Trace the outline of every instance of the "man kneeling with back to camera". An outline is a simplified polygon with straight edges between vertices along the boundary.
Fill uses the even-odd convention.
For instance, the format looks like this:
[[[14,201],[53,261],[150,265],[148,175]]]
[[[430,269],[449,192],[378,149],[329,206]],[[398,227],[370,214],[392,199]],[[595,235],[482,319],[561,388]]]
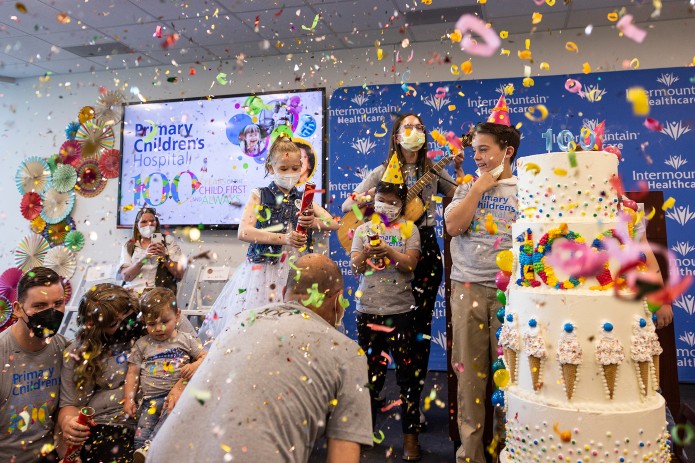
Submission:
[[[246,462],[307,462],[318,438],[327,437],[327,462],[332,463],[358,463],[360,456],[360,444],[372,445],[370,401],[367,385],[367,361],[357,344],[335,329],[344,315],[343,278],[336,264],[324,255],[310,254],[298,259],[290,272],[282,303],[275,303],[236,315],[219,336],[166,422],[153,441],[148,453],[148,462],[196,461],[200,463],[225,461]]]

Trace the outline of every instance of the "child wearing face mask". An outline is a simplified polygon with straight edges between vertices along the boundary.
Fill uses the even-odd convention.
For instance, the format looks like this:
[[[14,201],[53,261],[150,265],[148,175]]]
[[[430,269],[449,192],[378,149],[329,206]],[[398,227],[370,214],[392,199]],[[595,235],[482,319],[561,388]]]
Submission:
[[[226,321],[242,311],[259,308],[270,303],[282,301],[282,291],[285,286],[291,260],[309,250],[311,229],[320,230],[334,230],[338,228],[338,222],[332,218],[328,212],[315,202],[304,214],[300,215],[299,210],[303,193],[296,188],[302,169],[300,150],[288,137],[281,135],[272,143],[265,166],[267,175],[273,175],[273,181],[266,187],[253,189],[244,208],[238,234],[240,240],[249,243],[246,259],[227,283],[210,310],[199,330],[199,337],[207,344],[224,330]],[[310,231],[306,234],[295,231],[298,224]]]
[[[517,215],[517,178],[513,175],[511,166],[520,145],[520,132],[510,125],[503,96],[487,122],[476,125],[473,130],[472,148],[479,173],[475,181],[460,185],[444,214],[447,232],[452,236],[450,251],[452,260],[451,281],[452,366],[458,380],[458,422],[461,444],[457,452],[457,463],[471,462],[482,463],[486,462],[483,439],[483,426],[479,425],[485,422],[485,405],[491,399],[486,393],[488,377],[491,373],[491,365],[497,358],[497,346],[496,331],[501,324],[495,314],[501,305],[496,298],[495,277],[499,269],[496,264],[496,255],[501,251],[512,247],[511,227]],[[503,409],[499,408],[495,410],[496,435],[503,442],[504,416]]]
[[[383,224],[375,229],[372,221],[361,225],[356,229],[351,250],[351,262],[353,271],[360,279],[356,310],[358,342],[367,355],[372,409],[372,425],[374,426],[377,412],[382,404],[379,396],[384,384],[388,363],[386,354],[390,352],[396,365],[397,382],[400,388],[402,429],[404,436],[403,459],[416,460],[420,458],[418,435],[420,428],[419,402],[425,376],[419,369],[419,360],[426,352],[423,343],[417,341],[416,304],[411,287],[415,267],[420,256],[420,235],[417,228],[411,222],[409,227],[402,216],[408,190],[404,184],[389,183],[382,181],[376,185],[374,211],[382,217]],[[389,177],[389,169],[384,176]]]

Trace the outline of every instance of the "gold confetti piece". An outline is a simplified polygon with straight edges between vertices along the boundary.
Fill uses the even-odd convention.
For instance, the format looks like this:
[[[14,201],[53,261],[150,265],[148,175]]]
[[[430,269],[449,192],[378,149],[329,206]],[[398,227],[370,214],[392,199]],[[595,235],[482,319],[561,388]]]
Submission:
[[[531,60],[532,58],[532,54],[530,50],[519,50],[518,52],[518,56],[520,59],[527,60]]]
[[[554,6],[555,4],[555,0],[546,0],[546,4],[550,6]]]
[[[442,202],[442,198],[441,196],[433,195],[432,194],[431,199],[432,201],[436,203],[441,204]]]
[[[362,297],[363,293],[361,290],[357,290],[356,292],[355,290],[355,297],[358,299]]]
[[[529,163],[525,164],[524,169],[527,171],[531,171],[534,175],[538,175],[540,173],[541,169],[539,165],[534,163]]]
[[[538,104],[540,105],[531,106],[525,114],[526,118],[532,121],[537,122],[544,121],[547,117],[549,112],[546,106],[542,104]],[[537,112],[540,115],[536,115]]]
[[[649,100],[647,94],[643,88],[639,87],[633,87],[628,89],[627,96],[627,101],[632,103],[633,107],[633,114],[640,116],[645,116],[649,114],[650,110],[649,104]]]
[[[377,57],[380,62],[383,58],[383,49],[379,48],[377,50]]]
[[[532,15],[532,24],[539,24],[542,20],[542,14],[537,12],[534,12]]]
[[[662,208],[662,210],[665,211],[673,207],[674,206],[676,201],[675,198],[671,197],[670,197],[663,203]]]
[[[338,405],[338,401],[337,399],[333,399],[329,401],[329,405],[333,406],[334,407]]]
[[[523,79],[522,83],[524,87],[531,87],[533,86],[535,82],[534,81],[531,77],[527,77]]]
[[[656,209],[654,208],[653,207],[651,211],[646,217],[645,216],[646,220],[650,220],[654,217],[656,213]]]
[[[507,39],[509,35],[509,32],[505,30],[504,31],[500,31],[499,36],[500,34],[500,38],[505,39]]]
[[[509,50],[502,48],[500,52],[500,55],[504,55],[509,56],[510,54],[510,50]],[[694,60],[695,62],[695,59]]]
[[[453,111],[456,110],[456,105],[455,105],[451,104],[453,105],[448,105],[448,107],[449,111]]]
[[[450,70],[453,75],[458,75],[460,74],[459,69],[457,65],[452,65]]]
[[[555,168],[553,171],[556,175],[561,176],[566,176],[567,174],[567,170],[560,168]]]
[[[541,62],[540,65],[540,69],[546,71],[550,69],[550,67],[549,63],[545,62]]]
[[[584,74],[588,74],[591,73],[591,68],[590,63],[586,62],[582,64],[584,65],[583,66],[582,70]]]
[[[226,453],[230,453],[232,449],[231,448],[231,447],[225,444],[220,444],[221,449]]]
[[[569,41],[567,43],[566,41],[565,48],[566,50],[572,52],[579,52],[579,49],[575,42]]]
[[[26,7],[23,3],[17,2],[15,5],[16,10],[23,14],[26,14],[28,11]]]
[[[62,24],[66,24],[70,23],[71,19],[67,13],[65,12],[60,12],[56,15],[56,19],[58,23]]]
[[[471,74],[471,73],[473,69],[472,64],[470,61],[466,61],[461,64],[461,71],[465,73],[463,74]]]
[[[619,17],[617,12],[612,12],[607,14],[607,19],[612,22],[616,22],[619,18]]]
[[[449,36],[450,40],[455,43],[460,42],[462,39],[462,35],[460,31],[458,30],[454,30]]]

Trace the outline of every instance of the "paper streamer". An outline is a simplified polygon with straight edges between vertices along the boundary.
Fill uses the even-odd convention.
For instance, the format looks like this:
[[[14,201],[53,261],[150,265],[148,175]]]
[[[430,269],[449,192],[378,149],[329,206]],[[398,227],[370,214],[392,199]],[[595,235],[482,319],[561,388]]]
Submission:
[[[460,17],[456,24],[456,28],[463,36],[461,43],[461,49],[469,54],[478,56],[489,57],[493,55],[501,45],[501,40],[497,33],[483,21],[475,16],[470,14],[465,14]],[[471,32],[477,34],[482,39],[483,43],[476,42],[471,36]]]

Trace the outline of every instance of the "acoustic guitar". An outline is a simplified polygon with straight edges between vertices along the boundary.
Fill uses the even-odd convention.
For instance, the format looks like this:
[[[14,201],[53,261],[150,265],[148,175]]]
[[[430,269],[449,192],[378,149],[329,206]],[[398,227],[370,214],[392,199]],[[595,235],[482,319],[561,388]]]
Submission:
[[[450,155],[444,157],[436,163],[419,179],[408,190],[404,215],[405,220],[409,220],[415,222],[421,218],[427,209],[419,195],[427,184],[431,182],[454,158]],[[356,228],[364,222],[365,213],[373,207],[369,204],[365,204],[359,209],[362,219],[358,218],[354,211],[350,211],[345,214],[341,220],[337,235],[342,246],[349,255],[352,247],[352,239]],[[470,147],[471,138],[468,134],[463,136],[462,141],[462,148]]]

